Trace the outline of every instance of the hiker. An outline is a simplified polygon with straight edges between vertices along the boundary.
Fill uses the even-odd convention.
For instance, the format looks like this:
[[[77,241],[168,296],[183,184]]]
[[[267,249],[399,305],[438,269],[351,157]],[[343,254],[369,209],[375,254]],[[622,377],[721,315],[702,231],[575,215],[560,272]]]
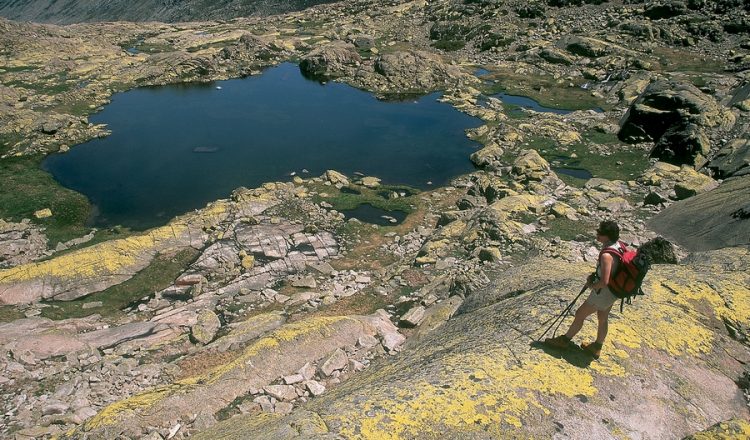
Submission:
[[[544,343],[552,347],[565,348],[571,346],[571,340],[581,329],[586,318],[596,312],[598,324],[596,341],[580,345],[582,349],[598,359],[608,331],[608,320],[610,311],[613,305],[619,298],[612,293],[608,287],[610,276],[615,273],[620,262],[617,257],[608,252],[600,252],[596,273],[589,276],[586,286],[592,290],[585,302],[579,307],[575,314],[573,323],[565,334],[552,338],[545,339]],[[609,248],[620,250],[619,235],[619,227],[616,222],[609,220],[601,222],[596,232],[597,236],[596,240],[602,244],[602,250]]]

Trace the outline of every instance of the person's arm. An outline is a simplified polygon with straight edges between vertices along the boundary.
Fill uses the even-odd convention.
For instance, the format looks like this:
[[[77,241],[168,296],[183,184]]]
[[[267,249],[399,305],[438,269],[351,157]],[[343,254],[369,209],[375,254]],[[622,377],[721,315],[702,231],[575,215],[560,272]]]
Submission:
[[[608,253],[603,253],[600,259],[601,271],[601,276],[599,280],[590,285],[591,288],[597,290],[601,289],[607,286],[610,279],[613,262],[613,256]]]

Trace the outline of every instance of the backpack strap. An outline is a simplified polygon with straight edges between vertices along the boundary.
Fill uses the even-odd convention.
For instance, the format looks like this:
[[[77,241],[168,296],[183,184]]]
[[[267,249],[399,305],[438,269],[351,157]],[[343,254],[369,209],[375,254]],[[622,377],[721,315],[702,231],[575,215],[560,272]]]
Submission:
[[[617,257],[621,259],[624,253],[627,249],[626,245],[621,241],[615,242],[615,244],[608,246],[601,250],[599,256],[606,253]]]

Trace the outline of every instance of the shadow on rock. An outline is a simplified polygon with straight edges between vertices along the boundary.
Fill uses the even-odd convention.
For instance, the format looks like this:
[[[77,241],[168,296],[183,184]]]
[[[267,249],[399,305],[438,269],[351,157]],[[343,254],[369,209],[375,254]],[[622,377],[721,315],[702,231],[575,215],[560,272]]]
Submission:
[[[593,357],[578,346],[579,345],[572,344],[567,348],[563,349],[561,348],[551,347],[539,341],[534,341],[529,345],[535,349],[540,349],[549,355],[559,359],[563,359],[573,366],[580,368],[587,368],[593,360]]]

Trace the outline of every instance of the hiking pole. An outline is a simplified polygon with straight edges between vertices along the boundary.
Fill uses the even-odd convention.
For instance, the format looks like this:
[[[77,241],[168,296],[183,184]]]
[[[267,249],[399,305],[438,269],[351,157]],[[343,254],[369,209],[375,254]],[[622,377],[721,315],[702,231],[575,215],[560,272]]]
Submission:
[[[552,323],[537,340],[537,342],[541,341],[542,339],[557,322],[558,324],[558,328],[564,317],[568,314],[582,294],[588,289],[588,285],[585,285],[576,297],[567,306],[560,315],[556,317]],[[555,329],[556,334],[557,329]]]

